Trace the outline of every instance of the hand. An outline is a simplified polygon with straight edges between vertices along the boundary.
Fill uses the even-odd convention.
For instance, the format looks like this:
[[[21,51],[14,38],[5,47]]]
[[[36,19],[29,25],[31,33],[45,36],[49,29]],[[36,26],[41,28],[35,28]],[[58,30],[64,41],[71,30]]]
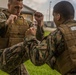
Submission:
[[[33,35],[34,37],[36,34],[36,29],[33,27],[32,27],[28,29],[25,34],[26,37],[29,37]]]
[[[14,23],[14,20],[18,19],[17,18],[17,16],[12,14],[11,14],[7,20],[6,23],[8,25]]]
[[[35,20],[37,21],[38,25],[42,26],[43,24],[43,14],[39,12],[37,12],[33,15],[35,16]]]

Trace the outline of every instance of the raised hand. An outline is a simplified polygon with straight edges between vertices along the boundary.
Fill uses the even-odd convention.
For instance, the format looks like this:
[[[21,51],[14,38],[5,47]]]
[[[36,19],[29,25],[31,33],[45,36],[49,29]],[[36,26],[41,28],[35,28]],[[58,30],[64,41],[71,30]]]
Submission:
[[[18,19],[17,18],[17,16],[12,14],[11,14],[7,20],[6,23],[8,25],[14,23],[14,20]]]
[[[35,12],[34,16],[36,21],[37,21],[38,25],[42,26],[43,24],[42,25],[43,21],[43,17],[44,18],[43,14],[39,12]]]
[[[26,37],[33,35],[34,37],[36,34],[36,29],[33,27],[32,27],[28,29],[25,34]]]

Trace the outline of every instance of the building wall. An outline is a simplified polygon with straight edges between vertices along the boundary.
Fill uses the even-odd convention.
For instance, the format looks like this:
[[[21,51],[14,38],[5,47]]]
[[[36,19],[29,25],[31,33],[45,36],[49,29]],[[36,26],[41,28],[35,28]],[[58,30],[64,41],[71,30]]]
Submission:
[[[8,0],[0,0],[0,7],[8,8],[7,7]]]
[[[27,14],[23,13],[22,16],[26,19],[30,21],[33,21],[33,15],[31,14]]]

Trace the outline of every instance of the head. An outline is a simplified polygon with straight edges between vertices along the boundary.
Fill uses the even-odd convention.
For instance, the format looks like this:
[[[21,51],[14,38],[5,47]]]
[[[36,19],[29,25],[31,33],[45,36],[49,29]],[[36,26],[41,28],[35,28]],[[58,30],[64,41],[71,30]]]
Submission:
[[[62,1],[58,3],[54,6],[53,11],[54,21],[57,26],[58,26],[68,20],[73,19],[74,19],[74,13],[75,13],[73,5],[69,2],[67,1]]]
[[[21,12],[21,10],[23,7],[23,0],[8,0],[8,11],[12,14],[19,16]]]

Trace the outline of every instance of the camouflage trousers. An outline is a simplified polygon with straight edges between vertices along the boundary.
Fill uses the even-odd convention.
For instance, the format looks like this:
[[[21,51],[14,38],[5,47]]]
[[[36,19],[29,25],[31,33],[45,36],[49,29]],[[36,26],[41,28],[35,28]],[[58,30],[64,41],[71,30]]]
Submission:
[[[29,75],[29,74],[25,66],[23,65],[25,64],[21,64],[20,66],[10,73],[10,75]]]

